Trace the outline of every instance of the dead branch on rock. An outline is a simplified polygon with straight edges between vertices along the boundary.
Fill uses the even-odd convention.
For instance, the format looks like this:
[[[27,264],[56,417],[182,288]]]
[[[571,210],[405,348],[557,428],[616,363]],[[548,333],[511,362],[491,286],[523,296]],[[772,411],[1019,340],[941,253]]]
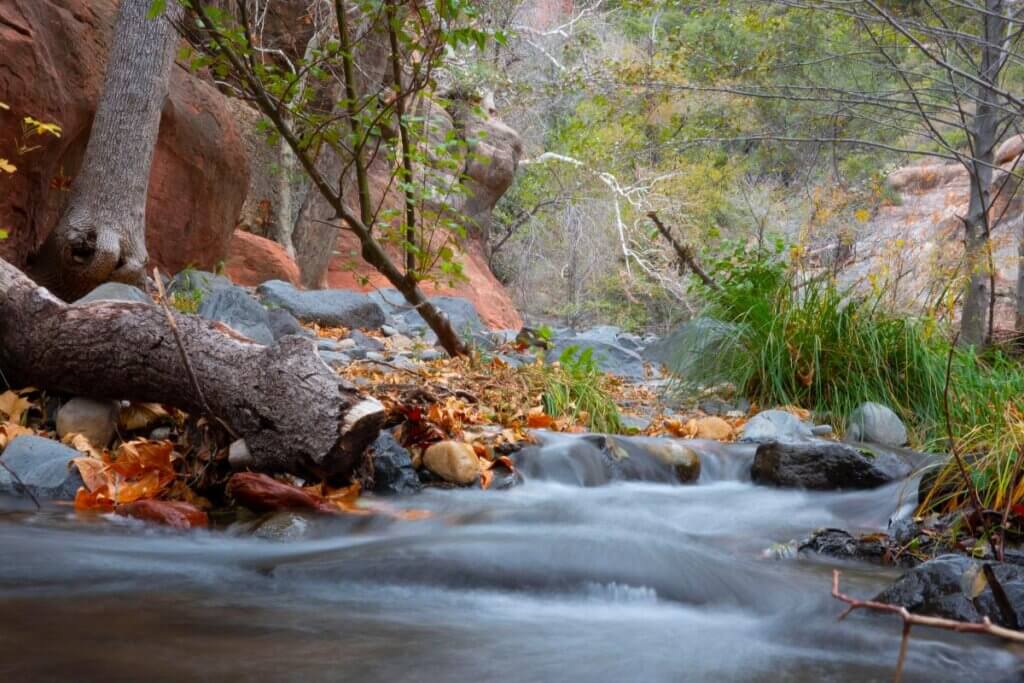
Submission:
[[[868,600],[859,600],[841,592],[839,583],[841,574],[839,570],[833,570],[832,597],[848,605],[847,609],[838,617],[840,622],[856,609],[866,609],[871,611],[894,614],[900,617],[903,625],[900,649],[893,681],[898,683],[901,679],[907,651],[910,633],[913,626],[921,626],[958,632],[980,634],[992,636],[1016,643],[1024,643],[1024,633],[993,624],[986,616],[980,624],[911,613],[903,606]]]

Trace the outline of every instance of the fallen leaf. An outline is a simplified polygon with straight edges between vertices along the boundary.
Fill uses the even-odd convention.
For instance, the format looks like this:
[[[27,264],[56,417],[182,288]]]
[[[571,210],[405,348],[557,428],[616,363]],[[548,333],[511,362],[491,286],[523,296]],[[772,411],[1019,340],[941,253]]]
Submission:
[[[169,419],[169,415],[162,405],[155,403],[133,403],[121,409],[119,417],[119,427],[126,431],[135,431],[145,429],[158,422]]]
[[[159,523],[182,529],[208,527],[208,517],[206,513],[191,504],[179,501],[145,500],[140,500],[129,503],[116,505],[115,510],[118,515],[127,516],[147,521]]]
[[[4,414],[9,422],[21,423],[24,412],[30,408],[31,402],[15,393],[14,391],[9,390],[0,395],[0,413]]]
[[[243,472],[232,475],[227,486],[227,493],[239,503],[256,511],[301,510],[332,513],[339,511],[336,506],[327,502],[320,496],[314,495],[298,487],[283,483],[267,475],[258,473]]]
[[[95,492],[107,487],[108,479],[106,473],[106,465],[99,457],[81,457],[71,460],[78,470],[86,489],[90,492]]]
[[[65,444],[86,455],[98,459],[102,460],[102,451],[94,446],[83,434],[77,433],[68,433],[60,440]]]
[[[13,422],[5,422],[0,425],[0,450],[4,449],[9,443],[19,436],[32,435],[34,434],[33,430],[22,426]]]

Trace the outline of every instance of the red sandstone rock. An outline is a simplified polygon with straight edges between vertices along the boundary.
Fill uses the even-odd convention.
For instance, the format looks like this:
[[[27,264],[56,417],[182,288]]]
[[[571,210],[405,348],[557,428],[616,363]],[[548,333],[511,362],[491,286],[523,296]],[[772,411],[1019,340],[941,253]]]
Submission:
[[[232,239],[229,252],[229,258],[226,264],[226,273],[236,284],[255,286],[267,281],[275,279],[284,280],[296,286],[300,285],[300,275],[298,266],[281,245],[271,240],[236,229]]]
[[[66,185],[79,168],[97,104],[116,13],[117,0],[5,0],[0,3],[0,47],[4,68],[0,70],[0,98],[11,110],[0,112],[0,156],[11,160],[19,171],[0,180],[0,227],[10,230],[10,239],[0,242],[0,255],[20,265],[54,227],[67,199]],[[171,273],[190,265],[209,270],[225,258],[248,183],[248,163],[244,147],[223,94],[178,66],[174,68],[151,173],[147,215],[147,245],[152,263]],[[17,147],[24,115],[59,124],[64,129],[61,138],[34,138],[39,148],[19,156]]]

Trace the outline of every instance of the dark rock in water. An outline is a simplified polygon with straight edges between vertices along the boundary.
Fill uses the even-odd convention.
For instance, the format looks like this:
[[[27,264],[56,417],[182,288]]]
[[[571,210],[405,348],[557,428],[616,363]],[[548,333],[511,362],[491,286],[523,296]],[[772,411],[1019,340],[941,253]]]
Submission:
[[[843,560],[861,561],[884,565],[914,566],[918,562],[911,554],[899,554],[900,546],[892,538],[885,534],[873,534],[866,536],[856,537],[843,530],[829,528],[816,530],[810,537],[799,542],[797,549],[798,553],[820,555]]]
[[[83,482],[77,470],[70,461],[81,456],[79,452],[53,440],[35,436],[21,436],[10,442],[0,456],[8,468],[0,467],[0,493],[23,495],[30,493],[39,499],[66,500],[74,499],[76,492]],[[18,475],[19,483],[7,468]]]
[[[1008,604],[1002,604],[984,575],[983,562],[961,555],[943,555],[920,565],[904,574],[901,578],[874,598],[878,602],[901,605],[913,613],[978,623],[986,616],[994,623],[1005,627],[1018,629],[1024,626],[1024,567],[1013,564],[993,562],[989,564],[999,585],[1008,600]]]
[[[860,405],[852,412],[848,420],[846,435],[846,440],[881,444],[879,445],[900,447],[906,445],[908,441],[907,430],[901,419],[889,408],[877,403],[868,402]]]
[[[375,493],[382,495],[399,495],[417,493],[423,487],[413,466],[409,452],[397,442],[389,432],[382,432],[372,446],[373,482],[371,490]]]
[[[670,483],[692,483],[700,477],[700,456],[675,439],[642,437],[625,437],[595,434],[576,437],[560,436],[548,439],[543,445],[524,448],[513,456],[516,466],[526,478],[558,481],[562,483],[587,487],[604,485],[614,481],[644,481]]]
[[[84,296],[73,303],[81,304],[99,301],[122,301],[152,304],[153,300],[147,293],[137,287],[121,283],[109,282],[100,285]]]
[[[757,449],[751,471],[752,480],[757,483],[772,484],[777,486],[821,490],[873,488],[908,476],[912,470],[912,466],[894,453],[855,448],[839,443],[820,441],[798,444],[773,442],[760,445]]]
[[[208,320],[219,321],[245,337],[264,345],[272,345],[275,339],[271,330],[268,311],[252,296],[243,287],[229,286],[216,289],[204,297],[198,309],[198,314]]]
[[[308,332],[302,327],[297,318],[284,308],[273,308],[267,311],[268,317],[268,325],[274,339],[276,340],[289,335],[304,335]]]
[[[300,320],[335,327],[378,329],[386,322],[384,312],[380,306],[367,294],[345,290],[319,290],[303,291],[297,289],[289,283],[279,280],[273,280],[260,285],[257,291],[265,303],[286,309]]]
[[[222,288],[234,286],[229,278],[209,272],[196,270],[184,270],[174,276],[166,288],[168,294],[182,293],[182,294],[199,291],[204,298],[212,292]]]

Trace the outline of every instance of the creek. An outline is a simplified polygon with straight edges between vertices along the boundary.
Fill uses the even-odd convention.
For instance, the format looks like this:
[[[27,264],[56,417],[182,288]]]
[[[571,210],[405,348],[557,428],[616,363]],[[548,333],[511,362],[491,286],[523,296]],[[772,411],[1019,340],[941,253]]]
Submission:
[[[837,624],[843,606],[830,597],[832,562],[812,559],[774,559],[768,550],[824,526],[860,531],[884,529],[890,517],[912,508],[915,487],[904,482],[865,492],[819,493],[754,486],[747,480],[753,447],[689,441],[702,458],[702,476],[696,485],[625,481],[587,488],[545,473],[545,464],[581,442],[570,436],[549,437],[540,451],[540,464],[524,484],[507,491],[437,490],[390,502],[398,507],[431,511],[422,521],[397,521],[383,517],[304,518],[288,515],[260,528],[262,538],[239,526],[181,533],[119,518],[81,518],[65,507],[36,510],[22,501],[0,498],[0,680],[153,681],[211,680],[396,681],[890,681],[900,641],[896,618],[858,613]],[[917,629],[911,641],[904,681],[994,681],[1012,675],[1021,662],[998,641]],[[900,572],[860,565],[842,566],[844,591],[869,598]]]

